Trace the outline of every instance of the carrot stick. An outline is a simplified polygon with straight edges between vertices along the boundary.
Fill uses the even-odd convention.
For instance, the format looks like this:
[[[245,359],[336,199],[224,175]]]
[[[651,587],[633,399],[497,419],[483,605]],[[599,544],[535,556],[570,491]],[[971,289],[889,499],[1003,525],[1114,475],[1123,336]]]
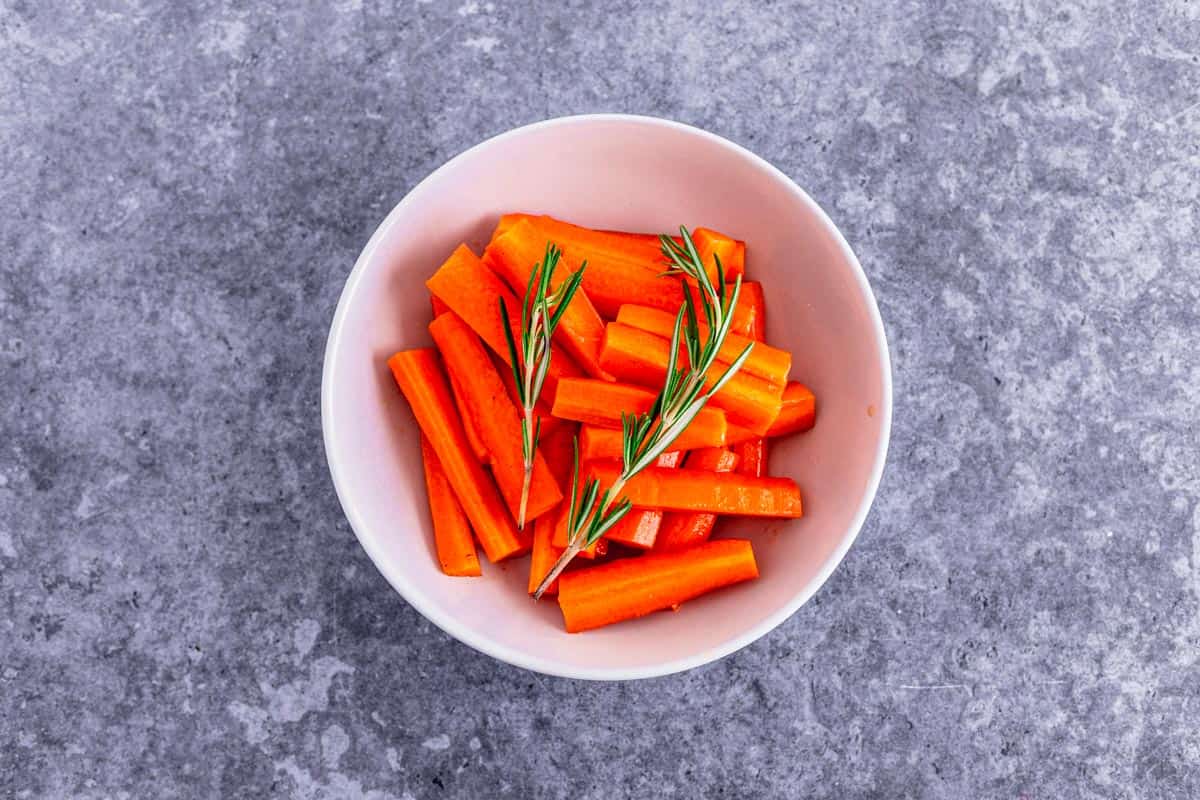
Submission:
[[[815,426],[816,402],[815,396],[809,388],[798,382],[790,382],[783,392],[783,402],[779,416],[768,431],[768,436],[774,437],[808,430]]]
[[[565,378],[560,381],[554,396],[552,412],[555,416],[601,426],[620,428],[622,414],[640,414],[650,410],[655,400],[655,393],[639,387],[584,378]],[[717,408],[703,408],[674,442],[673,447],[680,450],[704,446],[718,446],[724,443],[726,427],[725,415]]]
[[[583,424],[580,428],[579,438],[582,461],[620,459],[623,455],[623,433],[620,429],[603,427],[587,424]],[[669,451],[663,455],[675,454],[681,455],[682,449]]]
[[[503,278],[518,297],[523,297],[534,267],[544,258],[546,247],[544,240],[527,220],[521,220],[493,240],[484,253],[483,262]],[[612,379],[598,366],[599,352],[604,330],[604,323],[587,297],[586,290],[577,290],[562,317],[555,337],[588,374],[597,378]],[[573,269],[563,264],[554,273],[550,284],[552,291],[581,267],[574,263]]]
[[[791,353],[731,332],[730,331],[718,352],[717,360],[726,365],[732,363],[749,344],[754,345],[750,355],[741,367],[739,374],[753,375],[774,384],[782,385],[786,384],[792,361]],[[624,305],[619,309],[616,321],[670,340],[674,331],[676,315],[657,309],[634,305]],[[707,336],[708,328],[702,322],[699,326],[702,336]]]
[[[448,306],[435,295],[431,294],[430,298],[431,304],[432,314],[434,318],[440,316],[450,310],[449,306]]]
[[[663,512],[657,509],[651,510],[631,511],[604,535],[607,540],[642,550],[647,550],[655,546],[664,518]],[[655,466],[666,469],[677,468],[682,461],[682,454],[676,450],[662,454],[655,462]]]
[[[655,548],[659,550],[677,550],[707,541],[711,534],[717,515],[709,512],[671,512],[664,516]],[[712,472],[725,473],[733,471],[739,463],[739,458],[736,453],[724,448],[707,448],[691,452],[686,459],[687,468]]]
[[[464,320],[507,365],[510,357],[499,309],[500,301],[506,304],[515,340],[520,342],[520,302],[500,278],[483,264],[466,245],[460,245],[426,283],[431,292]],[[578,376],[584,373],[564,351],[554,345],[546,385],[552,391],[560,376],[569,375]]]
[[[635,234],[623,232],[594,230],[546,216],[516,213],[503,215],[493,235],[493,241],[520,223],[525,222],[536,228],[542,236],[554,241],[565,249],[568,244],[605,254],[642,263],[660,272],[663,259],[657,234]]]
[[[535,521],[528,586],[528,592],[532,595],[563,551],[553,545],[554,532],[558,519],[558,512],[550,512]],[[540,446],[547,465],[561,485],[569,487],[573,455],[573,443],[574,433],[568,426],[543,437]],[[557,580],[547,589],[546,594],[557,594]]]
[[[434,532],[435,548],[443,573],[453,576],[478,576],[482,574],[469,522],[427,437],[422,433],[420,437],[427,491]]]
[[[644,508],[764,517],[798,518],[802,516],[802,504],[799,488],[792,479],[771,477],[757,478],[730,473],[717,473],[689,468],[667,469],[649,467],[630,478],[624,485],[620,496],[628,498],[635,508]],[[603,487],[611,486],[620,473],[620,464],[613,462],[594,462],[589,467],[591,473]]]
[[[495,485],[472,454],[435,349],[423,348],[398,352],[388,360],[388,366],[411,407],[422,432],[427,436],[472,527],[489,560],[495,562],[523,553],[529,549],[530,537],[517,530]]]
[[[617,560],[602,565],[564,574],[560,579],[559,602],[567,631],[573,633],[643,616],[652,612],[674,607],[715,589],[759,577],[751,543],[745,540],[730,539],[707,542],[686,550],[647,554],[637,558]]]
[[[711,229],[700,227],[691,232],[694,244],[710,278],[715,285],[717,281],[714,256],[719,257],[725,272],[726,280],[731,282],[745,271],[745,244],[741,242]]]
[[[648,386],[660,387],[665,376],[670,348],[669,340],[615,321],[607,326],[604,343],[601,353],[601,366],[620,380]],[[764,434],[778,415],[782,400],[783,387],[740,372],[733,376],[711,399],[711,405],[725,410],[728,421],[748,428],[758,434]],[[706,386],[711,386],[727,369],[718,362],[712,366],[707,374]]]
[[[547,436],[571,425],[570,421],[560,419],[552,415],[548,401],[548,397],[544,388],[543,394],[536,402],[534,411],[536,420],[535,424],[540,424],[541,435]],[[504,383],[507,394],[514,405],[519,409],[521,405],[514,374],[509,366],[495,354],[491,353],[492,361]],[[560,477],[556,472],[556,479]]]
[[[733,450],[738,457],[739,462],[738,469],[739,474],[755,477],[762,477],[768,474],[768,440],[763,437],[755,437],[747,441],[734,445]]]
[[[734,310],[731,325],[732,332],[760,341],[765,339],[765,327],[766,323],[765,300],[761,283],[746,280],[742,285],[738,303]]]
[[[480,339],[456,313],[449,312],[434,320],[428,327],[452,377],[461,386],[470,417],[481,422],[479,432],[491,457],[492,472],[514,518],[518,516],[524,483],[523,438],[519,411],[509,398],[503,383]],[[563,495],[540,453],[536,451],[525,519],[531,521],[560,503]]]

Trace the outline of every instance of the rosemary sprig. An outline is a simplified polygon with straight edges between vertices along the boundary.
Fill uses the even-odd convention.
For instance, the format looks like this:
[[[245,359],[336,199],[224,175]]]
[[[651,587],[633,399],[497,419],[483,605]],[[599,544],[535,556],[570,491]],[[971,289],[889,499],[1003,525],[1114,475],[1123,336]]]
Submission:
[[[543,260],[535,265],[530,274],[522,305],[520,349],[514,339],[508,309],[502,299],[499,304],[519,401],[522,407],[522,447],[524,478],[517,523],[520,528],[524,527],[536,449],[540,433],[540,418],[535,420],[535,408],[550,365],[552,336],[581,282],[587,262],[551,291],[552,278],[563,253],[555,244],[548,242]]]
[[[625,483],[664,453],[712,397],[739,370],[754,346],[750,343],[711,386],[705,390],[706,375],[714,363],[732,324],[732,314],[740,295],[741,277],[737,278],[730,293],[726,297],[723,265],[716,256],[717,283],[714,287],[687,229],[681,226],[682,244],[665,235],[659,237],[669,266],[664,275],[679,275],[684,283],[684,303],[675,321],[664,384],[648,413],[622,416],[623,437],[622,472],[602,494],[597,479],[589,477],[579,492],[579,459],[576,445],[568,524],[568,546],[534,593],[536,600],[580,551],[596,541],[631,510],[632,503],[620,495]],[[704,338],[689,279],[696,283],[705,325]],[[682,349],[688,363],[681,367],[676,363]]]

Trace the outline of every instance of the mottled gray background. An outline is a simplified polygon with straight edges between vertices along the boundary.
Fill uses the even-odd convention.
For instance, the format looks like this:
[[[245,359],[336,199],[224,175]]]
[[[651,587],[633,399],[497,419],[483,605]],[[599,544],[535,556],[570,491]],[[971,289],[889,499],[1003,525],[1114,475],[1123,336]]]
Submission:
[[[676,3],[349,2],[312,9],[237,3],[2,2],[0,36],[0,797],[831,797],[1196,797],[1200,792],[1200,465],[1198,329],[1200,288],[1200,5],[1195,2],[959,4],[733,2],[710,14]],[[544,117],[602,109],[649,113],[694,123],[744,144],[783,168],[825,206],[856,249],[876,291],[893,348],[897,404],[890,462],[874,511],[856,546],[817,598],[769,636],[735,656],[682,676],[603,686],[541,677],[481,657],[427,624],[384,583],[348,529],[325,471],[317,401],[324,339],[342,283],[362,245],[391,206],[436,165],[486,136]]]

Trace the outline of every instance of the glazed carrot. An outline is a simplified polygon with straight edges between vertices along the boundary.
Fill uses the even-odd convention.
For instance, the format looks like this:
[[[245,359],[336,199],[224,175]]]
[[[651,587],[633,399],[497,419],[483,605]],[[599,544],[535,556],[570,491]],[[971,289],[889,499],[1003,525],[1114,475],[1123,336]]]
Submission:
[[[738,303],[734,310],[731,331],[740,335],[760,341],[765,339],[766,314],[765,307],[765,299],[761,283],[746,280],[742,285]]]
[[[715,285],[717,281],[714,256],[719,257],[725,272],[726,280],[730,281],[745,272],[745,247],[744,243],[713,230],[701,227],[691,231],[693,242],[710,278]]]
[[[753,375],[775,384],[786,384],[792,361],[791,353],[755,340],[730,332],[718,352],[717,360],[726,365],[732,363],[748,345],[755,344],[750,355],[739,370],[741,374]],[[635,305],[624,305],[619,310],[616,318],[617,322],[651,333],[668,340],[672,337],[677,316],[661,310]],[[699,325],[702,338],[708,335],[708,327],[702,323]]]
[[[535,265],[543,260],[546,250],[545,241],[528,221],[522,219],[493,240],[484,253],[483,262],[503,278],[518,297],[523,297]],[[598,365],[599,352],[604,330],[604,324],[582,288],[577,290],[562,317],[555,338],[586,372],[593,377],[611,379]],[[552,277],[550,286],[553,291],[580,268],[580,263],[561,264]]]
[[[520,342],[520,302],[500,278],[483,264],[466,245],[460,245],[426,283],[431,292],[464,320],[507,365],[510,357],[498,304],[503,301],[507,307],[515,339]],[[552,391],[559,377],[565,375],[582,375],[584,371],[564,352],[555,345],[545,385]]]
[[[526,552],[530,545],[530,537],[517,530],[495,485],[472,454],[434,347],[397,352],[388,361],[388,366],[411,407],[422,432],[427,436],[472,527],[489,560],[495,562]]]
[[[580,427],[579,438],[581,457],[582,461],[617,459],[623,458],[623,432],[619,429],[602,427],[594,425],[584,424]],[[664,454],[664,456],[672,454],[681,455],[682,450],[674,450]]]
[[[798,382],[790,382],[783,392],[783,403],[779,417],[768,431],[768,436],[774,437],[809,430],[815,425],[816,401],[815,396],[809,388]]]
[[[732,449],[738,457],[739,462],[738,469],[739,474],[757,477],[762,477],[768,474],[768,443],[765,437],[755,437],[745,442],[735,444]]]
[[[566,549],[568,541],[569,503],[565,501],[560,508],[559,514],[553,515],[557,517],[552,540],[552,545],[560,550]],[[604,539],[600,539],[580,551],[578,555],[589,560],[607,554],[607,543]],[[586,465],[582,465],[581,470],[581,484],[586,473]],[[568,492],[570,485],[568,480],[567,487]]]
[[[435,548],[443,573],[453,576],[478,576],[482,574],[469,522],[427,437],[422,432],[420,439],[427,491],[434,532]]]
[[[465,399],[463,391],[455,377],[451,372],[448,376],[452,394],[461,419],[468,442],[477,459],[482,463],[489,463],[490,455],[480,433],[480,422],[472,412]]]
[[[509,398],[502,381],[480,339],[457,314],[450,312],[435,319],[428,327],[441,353],[450,374],[461,386],[470,417],[481,422],[479,432],[491,458],[492,472],[514,518],[518,517],[524,481],[520,412]],[[532,520],[559,504],[563,495],[539,451],[535,457],[526,515],[526,520]]]
[[[605,534],[605,539],[631,547],[644,550],[654,547],[664,518],[662,510],[632,510]],[[666,469],[677,468],[682,461],[682,454],[676,450],[662,454],[655,462],[655,466]]]
[[[654,392],[639,387],[584,378],[565,378],[560,381],[554,396],[552,412],[555,416],[600,426],[621,427],[621,414],[636,414],[648,412],[656,399]],[[726,427],[725,415],[717,408],[703,408],[674,442],[674,448],[683,450],[704,446],[718,446],[724,443]]]
[[[535,523],[531,554],[528,592],[532,595],[563,551],[553,545],[553,537],[558,518],[558,511],[542,515]],[[569,427],[565,427],[541,438],[540,448],[551,472],[563,486],[570,487],[570,473],[572,465],[574,431]],[[547,589],[546,594],[557,594],[557,580]]]
[[[616,560],[603,565],[564,574],[560,580],[559,601],[567,631],[575,633],[642,616],[656,611],[674,607],[715,589],[759,577],[751,544],[745,540],[730,539],[707,542],[685,550],[661,553],[650,553],[637,558]]]
[[[535,405],[534,413],[542,435],[547,436],[569,426],[569,421],[560,419],[552,415],[548,401],[548,397],[544,389],[543,396],[539,397]],[[521,403],[512,369],[495,354],[491,353],[492,361],[504,383],[506,391],[514,406],[520,409]],[[560,475],[556,472],[556,478],[561,479]]]
[[[771,477],[757,478],[730,473],[717,473],[689,468],[667,469],[648,467],[625,482],[621,495],[629,499],[635,508],[658,508],[668,511],[698,511],[745,516],[795,518],[803,516],[800,490],[792,479]],[[620,465],[614,462],[595,462],[589,465],[590,474],[604,487],[612,485],[620,471]]]
[[[543,238],[554,241],[565,249],[568,245],[641,263],[656,270],[660,270],[663,259],[657,234],[632,234],[624,232],[595,230],[576,225],[547,216],[515,213],[503,215],[493,235],[493,241],[523,221],[534,227]]]
[[[710,512],[670,512],[664,517],[655,546],[657,550],[677,550],[706,541],[711,534],[717,515]],[[707,448],[691,452],[686,459],[686,465],[688,469],[722,473],[734,471],[740,461],[738,455],[725,448]]]
[[[669,340],[615,321],[607,326],[601,357],[601,366],[620,380],[642,385],[660,387],[665,376],[670,348]],[[764,434],[778,415],[782,400],[783,387],[740,372],[733,376],[711,399],[711,405],[725,410],[728,422],[743,426],[758,434]],[[706,385],[710,386],[726,371],[726,366],[716,362],[708,371]]]

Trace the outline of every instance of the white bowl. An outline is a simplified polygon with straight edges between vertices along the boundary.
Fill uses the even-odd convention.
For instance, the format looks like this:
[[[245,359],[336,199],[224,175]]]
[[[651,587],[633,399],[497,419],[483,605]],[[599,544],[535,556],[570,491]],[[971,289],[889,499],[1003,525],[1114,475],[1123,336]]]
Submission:
[[[383,221],[358,258],[340,298],[326,348],[322,392],[322,421],[327,458],[340,502],[361,544],[390,584],[421,613],[456,639],[505,662],[552,675],[607,680],[660,676],[705,664],[748,645],[785,620],[816,592],[844,556],[864,522],[881,477],[889,438],[892,402],[888,350],[880,315],[862,268],[840,233],[817,204],[780,171],[735,143],[683,124],[640,116],[590,115],[551,120],[517,129],[488,140],[449,161],[414,188]],[[722,527],[721,534],[752,538],[761,578],[690,602],[677,613],[664,613],[582,634],[566,634],[555,601],[532,602],[526,592],[528,558],[485,567],[483,579],[450,578],[441,573],[433,553],[416,425],[384,362],[394,351],[429,344],[430,304],[424,281],[461,241],[481,253],[500,214],[512,211],[539,212],[597,228],[655,232],[676,231],[679,225],[712,227],[748,242],[747,276],[764,284],[768,310],[768,341],[794,352],[793,377],[813,388],[818,400],[817,426],[812,432],[773,443],[770,471],[797,479],[804,495],[805,518],[795,521],[739,521]]]

